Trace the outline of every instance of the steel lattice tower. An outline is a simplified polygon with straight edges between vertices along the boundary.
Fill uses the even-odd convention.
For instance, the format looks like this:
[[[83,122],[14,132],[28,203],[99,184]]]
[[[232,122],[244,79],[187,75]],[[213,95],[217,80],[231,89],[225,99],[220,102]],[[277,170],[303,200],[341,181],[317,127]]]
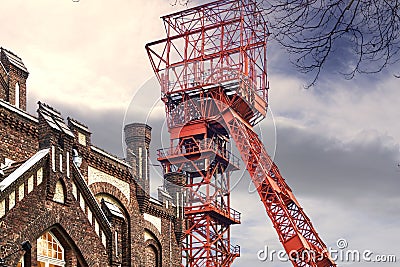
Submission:
[[[229,138],[234,140],[249,173],[270,218],[286,251],[293,256],[291,260],[294,266],[336,266],[327,253],[326,247],[268,154],[253,127],[266,116],[268,101],[267,58],[266,53],[268,34],[267,25],[255,0],[222,0],[192,8],[162,17],[165,27],[167,38],[145,45],[150,61],[161,86],[161,97],[165,105],[170,138],[170,148],[159,149],[158,159],[161,163],[167,176],[176,173],[184,175],[186,181],[179,183],[187,189],[184,198],[185,228],[182,251],[182,266],[194,267],[205,266],[229,266],[240,253],[239,247],[230,244],[230,226],[240,223],[240,214],[230,207],[230,174],[239,168],[239,160],[229,152]],[[313,257],[300,257],[302,253]]]

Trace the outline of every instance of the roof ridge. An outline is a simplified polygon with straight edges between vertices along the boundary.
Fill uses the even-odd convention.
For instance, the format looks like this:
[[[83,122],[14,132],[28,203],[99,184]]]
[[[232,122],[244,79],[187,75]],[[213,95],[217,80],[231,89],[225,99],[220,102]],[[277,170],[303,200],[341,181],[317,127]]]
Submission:
[[[44,106],[45,110],[47,109],[55,113],[61,117],[62,117],[62,116],[61,112],[57,110],[51,106],[43,102],[39,101],[38,100],[39,110],[42,106],[43,108]]]
[[[48,105],[39,101],[38,100],[39,107],[38,112],[44,119],[49,126],[54,129],[60,132],[62,132],[74,138],[75,137],[71,130],[70,129],[65,123],[64,119],[61,114],[60,112]]]
[[[91,145],[91,149],[115,161],[128,167],[131,167],[128,162],[127,163],[125,158],[121,158],[116,155],[114,155],[111,153],[103,149],[92,144]]]
[[[72,122],[74,124],[78,124],[75,126],[80,126],[81,129],[82,127],[86,129],[83,130],[90,132],[89,127],[85,124],[79,121],[78,120],[71,117],[67,117],[67,121]]]
[[[16,57],[22,61],[22,58],[17,55],[13,52],[3,47],[0,47],[0,49],[5,51]]]
[[[20,69],[25,72],[29,75],[29,73],[24,63],[23,62],[22,58],[21,58],[17,55],[11,51],[1,47],[0,50],[2,54],[4,54],[5,57],[9,64],[10,64]]]

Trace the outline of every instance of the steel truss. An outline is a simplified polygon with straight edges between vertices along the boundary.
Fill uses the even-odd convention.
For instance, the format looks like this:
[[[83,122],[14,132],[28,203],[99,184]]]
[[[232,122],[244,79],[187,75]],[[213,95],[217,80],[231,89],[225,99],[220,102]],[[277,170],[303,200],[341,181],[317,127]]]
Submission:
[[[176,172],[186,174],[185,216],[186,222],[182,251],[182,266],[192,267],[207,266],[230,266],[235,258],[240,255],[239,247],[230,245],[230,226],[240,223],[240,214],[230,207],[230,176],[232,172],[239,169],[238,159],[229,152],[230,137],[234,140],[248,171],[282,243],[294,266],[304,266],[321,267],[336,266],[326,250],[326,246],[320,238],[276,166],[252,127],[266,116],[268,101],[267,62],[266,53],[268,30],[256,0],[222,0],[168,15],[163,17],[167,38],[145,45],[150,61],[161,86],[162,98],[165,104],[168,125],[170,136],[170,148],[159,150],[158,158],[162,165],[166,174]]]

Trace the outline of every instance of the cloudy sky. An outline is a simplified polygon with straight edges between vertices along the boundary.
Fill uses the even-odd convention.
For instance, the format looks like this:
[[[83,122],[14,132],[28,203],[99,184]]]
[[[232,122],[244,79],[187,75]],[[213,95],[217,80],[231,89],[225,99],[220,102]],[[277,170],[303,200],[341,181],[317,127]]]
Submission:
[[[399,149],[400,138],[399,79],[394,78],[393,73],[399,70],[399,66],[376,75],[360,75],[350,81],[344,79],[336,68],[338,61],[347,62],[337,54],[334,63],[327,66],[316,86],[310,89],[303,89],[310,77],[299,75],[288,62],[288,55],[272,42],[269,51],[270,107],[272,111],[258,130],[262,135],[264,143],[274,157],[283,174],[323,239],[328,245],[335,249],[337,240],[343,238],[347,240],[349,250],[370,250],[376,254],[395,254],[400,262],[400,195],[400,168],[396,167],[400,160]],[[164,37],[161,15],[176,11],[182,7],[172,6],[168,0],[81,0],[77,3],[70,0],[3,0],[1,4],[2,16],[0,16],[1,45],[21,56],[30,73],[28,84],[28,111],[35,115],[38,100],[44,101],[62,112],[65,117],[70,116],[86,123],[93,132],[93,143],[120,157],[123,153],[121,128],[124,122],[148,120],[154,130],[151,150],[153,162],[156,151],[168,138],[163,121],[163,109],[159,99],[159,88],[152,75],[152,71],[144,47],[145,43]],[[239,181],[232,194],[234,208],[242,212],[242,225],[233,226],[233,242],[242,245],[242,256],[232,265],[237,267],[254,266],[291,266],[278,260],[263,262],[257,259],[257,252],[267,246],[274,251],[282,249],[273,228],[256,193],[249,193],[249,178],[241,170],[235,179]],[[396,266],[389,263],[350,263],[339,261],[338,266]],[[158,166],[153,166],[153,190],[160,184]]]

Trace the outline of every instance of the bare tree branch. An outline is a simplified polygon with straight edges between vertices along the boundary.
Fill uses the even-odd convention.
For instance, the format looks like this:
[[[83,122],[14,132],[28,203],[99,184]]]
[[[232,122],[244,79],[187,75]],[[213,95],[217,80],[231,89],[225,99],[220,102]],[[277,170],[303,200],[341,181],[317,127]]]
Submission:
[[[272,37],[280,43],[289,52],[293,64],[303,73],[311,73],[313,77],[308,86],[315,84],[321,72],[333,55],[341,57],[348,68],[344,70],[337,69],[350,80],[358,73],[377,73],[400,60],[399,52],[400,48],[400,6],[399,0],[280,0],[263,0],[259,4],[267,18]],[[347,55],[338,55],[338,50],[345,51]]]
[[[188,6],[188,5],[191,0],[174,0],[170,2],[171,7],[172,6],[177,6],[175,5],[179,4],[183,6]]]
[[[360,73],[377,73],[400,61],[400,0],[254,0],[266,16],[272,37],[287,50],[294,65],[301,72],[311,74],[311,79],[306,87],[314,86],[324,68],[326,70],[334,59],[342,61],[342,69],[338,65],[336,71],[344,75],[348,80]],[[193,0],[172,0],[171,5],[187,5]],[[395,78],[400,78],[400,74],[393,74]]]

